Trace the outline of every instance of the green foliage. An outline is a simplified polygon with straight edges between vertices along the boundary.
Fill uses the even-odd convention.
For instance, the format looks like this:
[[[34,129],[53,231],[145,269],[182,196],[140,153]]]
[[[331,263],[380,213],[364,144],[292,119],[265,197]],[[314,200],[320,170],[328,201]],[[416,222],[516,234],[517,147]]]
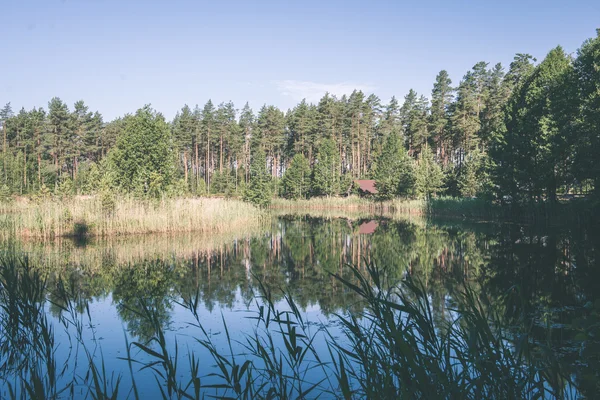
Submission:
[[[433,155],[428,147],[424,147],[424,149],[419,156],[415,172],[415,191],[418,196],[422,198],[429,198],[442,192],[444,176],[440,166],[434,160]]]
[[[313,167],[311,183],[312,191],[315,195],[326,196],[338,195],[340,188],[339,165],[339,157],[335,147],[335,143],[330,139],[324,139],[320,144],[316,156],[315,163]]]
[[[71,178],[69,177],[64,177],[58,185],[55,190],[55,195],[60,198],[65,199],[67,199],[73,196],[73,182]]]
[[[223,173],[216,171],[213,175],[210,189],[212,194],[223,194],[232,193],[235,188],[235,183],[234,178],[229,171],[224,171]]]
[[[284,197],[291,199],[296,199],[307,198],[310,191],[310,176],[311,172],[309,164],[305,157],[301,154],[296,154],[293,159],[289,167],[286,171],[282,179],[282,192]]]
[[[574,172],[578,180],[594,179],[595,194],[600,196],[600,165],[598,161],[598,151],[600,144],[600,29],[597,29],[597,36],[586,41],[579,50],[573,66],[575,75],[577,79],[577,87],[581,108],[581,113],[577,129],[571,141],[574,145],[575,155]]]
[[[513,93],[507,106],[506,119],[506,134],[498,156],[498,175],[508,177],[504,189],[515,199],[529,200],[540,199],[544,196],[551,201],[556,201],[557,187],[570,184],[569,163],[573,156],[570,137],[573,132],[573,122],[578,105],[577,94],[575,90],[574,76],[570,58],[565,54],[562,48],[558,47],[551,51],[543,61],[522,82]]]
[[[195,182],[192,188],[192,193],[193,193],[198,196],[202,196],[207,194],[206,185],[204,179],[200,179],[196,182]]]
[[[429,138],[428,125],[427,121],[429,109],[428,108],[428,101],[424,96],[420,96],[411,88],[409,92],[405,97],[404,103],[400,110],[400,118],[408,147],[411,152],[417,152],[421,151],[421,147],[425,145]]]
[[[378,174],[381,198],[410,194],[409,181],[397,190],[394,175],[382,172],[397,169],[396,160],[383,152],[389,137],[396,134],[412,159],[429,147],[434,159],[444,169],[449,194],[460,196],[484,196],[497,199],[511,198],[518,202],[555,202],[560,194],[600,192],[600,170],[595,152],[600,146],[600,72],[600,36],[584,42],[574,58],[557,46],[540,64],[529,54],[517,54],[505,74],[502,64],[476,63],[454,88],[447,70],[441,70],[435,78],[430,100],[410,89],[401,106],[395,96],[386,105],[375,95],[356,90],[348,96],[339,97],[326,93],[316,105],[303,100],[286,113],[273,105],[264,105],[256,116],[247,103],[239,114],[231,101],[216,106],[210,99],[203,108],[184,105],[169,125],[158,112],[147,106],[134,113],[105,123],[98,112],[93,112],[81,99],[70,107],[58,97],[51,98],[47,107],[13,112],[10,103],[0,110],[2,149],[0,156],[0,177],[13,195],[35,194],[44,185],[55,189],[69,176],[72,180],[72,193],[91,194],[97,193],[100,180],[107,180],[113,189],[141,196],[159,197],[171,190],[176,179],[183,177],[188,192],[197,195],[209,193],[232,196],[246,191],[249,175],[238,171],[249,171],[253,152],[262,148],[272,179],[271,190],[277,190],[286,165],[291,165],[295,156],[302,155],[312,167],[311,195],[332,196],[351,192],[353,180]],[[306,197],[308,192],[289,180],[281,180],[281,194],[291,198]],[[474,154],[477,150],[484,154],[479,167]]]
[[[244,201],[249,202],[263,208],[270,205],[272,194],[270,184],[271,179],[266,167],[266,161],[264,152],[260,149],[256,149],[253,155],[250,170],[250,180],[244,192],[243,197]]]
[[[105,216],[113,216],[116,209],[116,197],[114,192],[107,187],[101,189],[99,194],[100,198],[102,211]]]
[[[38,194],[40,200],[44,200],[49,199],[52,195],[52,193],[48,187],[44,184],[43,183]]]
[[[290,132],[289,147],[296,154],[301,154],[306,157],[310,157],[315,154],[315,148],[317,137],[317,128],[318,120],[317,107],[303,100],[295,107],[287,118]]]
[[[11,203],[13,199],[12,196],[10,189],[6,184],[3,184],[0,188],[0,203],[6,204]]]
[[[354,195],[358,195],[359,193],[358,188],[351,174],[349,173],[345,173],[341,176],[340,181],[340,193],[345,195],[347,196]]]
[[[444,191],[447,196],[454,197],[460,197],[460,192],[458,186],[458,175],[459,169],[453,166],[448,166],[442,170],[443,176],[443,183]]]
[[[436,148],[439,148],[445,156],[447,152],[450,138],[449,132],[450,122],[449,110],[453,97],[454,90],[451,86],[452,82],[447,71],[443,70],[438,73],[432,92],[430,117],[429,120],[430,128]]]
[[[96,163],[91,163],[78,175],[78,179],[80,183],[78,186],[82,189],[83,193],[89,194],[93,194],[97,192],[100,186],[100,183],[102,178],[102,174],[99,167]]]
[[[474,197],[479,195],[489,188],[490,183],[486,168],[486,155],[478,149],[477,149],[468,154],[457,177],[457,187],[462,197]]]
[[[110,169],[114,172],[114,182],[116,186],[126,191],[133,191],[141,195],[158,196],[170,185],[173,178],[174,168],[174,162],[171,139],[171,133],[163,116],[148,106],[137,111],[135,115],[126,118],[124,129],[117,139],[116,144],[109,154]]]
[[[415,182],[415,174],[412,160],[408,156],[396,132],[392,132],[388,137],[380,155],[377,160],[376,167],[373,176],[375,180],[379,199],[388,200],[398,196],[406,196],[412,193]]]
[[[175,179],[169,187],[167,191],[167,195],[170,197],[178,198],[180,197],[184,197],[189,194],[189,189],[188,185],[185,181],[185,179]]]

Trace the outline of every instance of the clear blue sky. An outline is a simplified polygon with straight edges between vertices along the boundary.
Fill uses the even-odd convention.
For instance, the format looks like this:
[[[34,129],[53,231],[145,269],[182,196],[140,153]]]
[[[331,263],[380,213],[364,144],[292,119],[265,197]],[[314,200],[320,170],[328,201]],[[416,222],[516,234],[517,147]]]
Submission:
[[[287,109],[304,97],[314,102],[326,90],[338,94],[351,91],[354,87],[375,93],[386,103],[392,95],[402,98],[411,87],[429,97],[434,79],[439,70],[448,69],[454,84],[478,61],[501,62],[507,67],[516,52],[529,53],[540,59],[552,48],[559,44],[572,53],[600,27],[600,1],[596,0],[442,1],[297,1],[103,0],[0,0],[0,106],[10,101],[14,110],[46,105],[51,97],[58,96],[71,105],[81,98],[94,110],[98,110],[109,120],[150,103],[170,119],[183,104],[202,105],[210,98],[216,103],[232,100],[239,109],[248,100],[256,112],[264,102]]]

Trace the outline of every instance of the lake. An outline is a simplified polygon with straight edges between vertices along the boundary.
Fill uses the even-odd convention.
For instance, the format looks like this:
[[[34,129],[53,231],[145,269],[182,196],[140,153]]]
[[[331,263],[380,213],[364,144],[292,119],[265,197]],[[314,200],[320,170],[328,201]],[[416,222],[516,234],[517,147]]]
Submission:
[[[316,333],[315,351],[325,357],[329,351],[323,333],[326,328],[331,341],[342,340],[342,328],[333,316],[357,314],[365,307],[359,296],[333,275],[353,281],[350,263],[362,270],[372,264],[385,268],[387,279],[399,281],[409,275],[424,284],[434,318],[440,321],[454,317],[456,294],[470,287],[487,303],[498,305],[507,329],[528,329],[530,343],[546,343],[559,367],[573,382],[564,382],[567,396],[594,396],[598,387],[599,346],[590,336],[600,321],[600,271],[598,267],[599,233],[580,227],[553,227],[468,222],[457,220],[394,219],[364,215],[344,216],[275,215],[265,231],[220,235],[142,236],[83,241],[63,240],[49,243],[15,242],[4,246],[26,257],[44,279],[39,293],[32,290],[32,304],[3,306],[3,315],[40,304],[53,338],[34,347],[32,337],[44,337],[39,327],[29,329],[25,323],[18,333],[4,331],[2,343],[2,398],[10,398],[11,388],[22,394],[19,379],[28,372],[17,360],[38,357],[41,370],[49,374],[57,397],[85,397],[93,376],[87,360],[94,360],[107,385],[116,385],[120,376],[119,398],[133,397],[130,368],[131,364],[140,398],[162,398],[153,368],[161,370],[150,352],[134,345],[128,356],[126,344],[135,342],[162,355],[159,341],[151,341],[160,327],[172,361],[177,360],[174,378],[189,378],[195,356],[203,384],[217,383],[217,376],[204,376],[216,370],[209,349],[196,339],[207,340],[220,352],[241,354],[245,352],[244,335],[254,331],[260,307],[266,302],[256,297],[267,294],[270,302],[280,309],[291,309],[285,297],[293,299],[309,332]],[[317,379],[322,370],[313,370],[307,377]]]

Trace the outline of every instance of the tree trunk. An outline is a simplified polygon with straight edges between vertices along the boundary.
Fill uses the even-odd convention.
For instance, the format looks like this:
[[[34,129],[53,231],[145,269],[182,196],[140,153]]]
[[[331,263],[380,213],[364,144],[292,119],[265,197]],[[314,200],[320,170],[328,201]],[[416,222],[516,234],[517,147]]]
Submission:
[[[73,160],[74,165],[73,172],[73,181],[75,181],[78,173],[78,157],[74,157],[74,162]]]
[[[23,174],[23,180],[25,191],[27,187],[27,155],[26,148],[24,148],[24,155]]]
[[[3,135],[4,139],[3,146],[3,156],[4,172],[5,184],[7,181],[7,171],[6,157],[7,147],[6,128],[6,121],[4,121],[3,126]]]
[[[187,156],[187,152],[184,151],[183,155],[184,161],[184,177],[186,185],[187,185],[188,181],[188,171]]]
[[[238,173],[239,165],[238,160],[238,156],[236,153],[235,162],[235,190],[236,194],[238,190]]]
[[[223,158],[223,134],[221,131],[220,140],[220,155],[219,166],[219,170],[220,174],[222,174]]]
[[[206,152],[205,169],[205,178],[206,182],[207,192],[209,191],[210,183],[210,164],[209,166],[210,160],[210,128],[207,132]]]
[[[195,170],[196,186],[198,185],[199,181],[199,148],[198,150],[199,144],[197,143],[198,142],[194,143],[195,153]]]

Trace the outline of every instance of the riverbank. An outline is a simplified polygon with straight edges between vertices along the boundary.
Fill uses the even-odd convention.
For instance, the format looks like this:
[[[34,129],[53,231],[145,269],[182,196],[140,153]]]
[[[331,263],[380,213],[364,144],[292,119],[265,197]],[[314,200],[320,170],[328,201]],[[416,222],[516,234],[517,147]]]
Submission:
[[[9,204],[0,205],[0,239],[15,237],[49,239],[60,237],[75,237],[129,235],[134,234],[195,232],[204,233],[219,233],[236,231],[260,226],[267,223],[266,213],[251,205],[238,200],[211,198],[144,200],[127,197],[106,199],[100,196],[83,196],[61,200],[51,199],[37,201],[23,198]]]
[[[428,200],[422,199],[397,199],[386,201],[381,201],[353,196],[347,197],[332,197],[312,198],[308,200],[296,200],[276,199],[272,201],[271,209],[277,212],[321,212],[325,210],[334,211],[364,212],[374,215],[383,215],[391,217],[404,217],[408,215],[428,216],[482,220],[490,222],[507,221],[517,221],[523,223],[542,223],[547,224],[578,223],[591,223],[596,220],[594,210],[595,206],[593,202],[586,199],[575,199],[557,202],[556,204],[540,203],[519,206],[507,204],[503,205],[489,200],[473,198],[436,197]]]
[[[197,232],[204,234],[238,232],[262,227],[269,223],[269,214],[279,215],[288,213],[329,214],[358,214],[368,216],[379,215],[391,218],[404,218],[412,216],[426,217],[430,216],[491,221],[516,221],[524,223],[590,223],[594,221],[592,201],[580,199],[550,205],[542,203],[527,207],[512,207],[481,199],[441,197],[427,200],[397,199],[382,202],[356,196],[312,198],[308,200],[288,200],[279,198],[273,199],[269,211],[261,210],[252,205],[236,199],[216,198],[187,198],[152,200],[143,200],[131,197],[78,196],[73,198],[36,200],[27,198],[20,198],[13,202],[0,204],[0,239],[21,238],[50,239],[64,237],[101,237],[136,234]]]
[[[377,201],[356,196],[349,196],[347,197],[317,197],[306,200],[289,200],[280,198],[274,199],[271,205],[271,209],[278,210],[335,210],[366,211],[378,214],[383,213],[394,214],[392,213],[414,214],[423,215],[426,211],[427,202],[423,200],[403,199],[396,199],[388,201]]]

